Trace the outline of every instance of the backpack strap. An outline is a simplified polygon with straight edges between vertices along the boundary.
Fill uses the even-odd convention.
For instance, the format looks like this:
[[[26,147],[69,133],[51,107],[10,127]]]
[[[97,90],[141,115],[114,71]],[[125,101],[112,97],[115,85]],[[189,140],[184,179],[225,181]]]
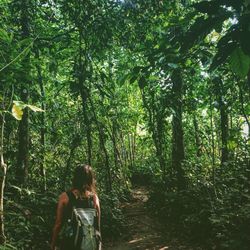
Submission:
[[[68,195],[69,201],[69,207],[73,208],[77,203],[78,205],[78,201],[79,201],[75,196],[72,191],[70,191],[70,190],[65,193]],[[87,198],[85,198],[85,202],[87,202],[88,207],[91,208],[95,208],[95,203],[94,194],[92,194]]]
[[[75,205],[76,199],[75,195],[70,191],[67,191],[66,194],[68,195],[69,201],[69,205],[73,207]]]
[[[70,190],[66,192],[67,195],[69,199],[68,208],[68,217],[69,219],[71,218],[72,220],[73,212],[73,207],[75,206],[76,198],[74,194],[70,191]]]
[[[94,195],[90,195],[88,199],[88,206],[91,208],[95,208]]]

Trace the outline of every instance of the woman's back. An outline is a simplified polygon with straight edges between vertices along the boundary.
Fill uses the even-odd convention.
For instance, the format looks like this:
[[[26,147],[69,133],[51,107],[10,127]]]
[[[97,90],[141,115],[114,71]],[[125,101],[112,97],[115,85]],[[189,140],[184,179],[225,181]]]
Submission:
[[[84,249],[84,250],[93,249],[93,247],[89,249],[86,245],[88,241],[86,236],[91,230],[97,240],[97,247],[100,242],[100,206],[99,199],[96,193],[95,188],[95,182],[91,167],[87,165],[83,165],[76,168],[73,179],[73,188],[70,190],[61,194],[59,198],[57,211],[57,215],[56,222],[54,227],[51,248],[54,250],[59,238],[59,234],[62,235],[61,240],[59,243],[61,249]],[[65,235],[65,227],[70,228],[71,233],[72,235],[70,243],[69,242],[69,237]],[[72,243],[72,238],[74,238],[76,247],[74,248],[69,248],[69,244],[73,244]],[[87,231],[85,227],[87,225],[88,229]]]

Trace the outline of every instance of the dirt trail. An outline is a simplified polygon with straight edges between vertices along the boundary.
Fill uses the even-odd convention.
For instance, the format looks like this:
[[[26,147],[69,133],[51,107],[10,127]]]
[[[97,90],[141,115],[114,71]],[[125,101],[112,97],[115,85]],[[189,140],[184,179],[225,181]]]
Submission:
[[[148,192],[146,188],[142,187],[138,187],[133,190],[133,199],[131,202],[123,204],[123,210],[124,212],[127,230],[127,235],[124,235],[122,239],[121,238],[119,242],[115,242],[111,245],[105,245],[104,250],[131,250],[135,249],[148,250],[166,250],[164,249],[173,250],[194,250],[194,248],[190,248],[180,244],[176,239],[170,239],[168,235],[164,235],[164,231],[161,225],[153,215],[149,213],[145,203],[148,199]]]

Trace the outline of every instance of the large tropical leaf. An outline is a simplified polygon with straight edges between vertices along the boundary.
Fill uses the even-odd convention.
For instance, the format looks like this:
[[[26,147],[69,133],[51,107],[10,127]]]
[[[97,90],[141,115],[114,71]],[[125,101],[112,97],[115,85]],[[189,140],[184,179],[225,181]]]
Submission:
[[[209,70],[212,71],[216,69],[219,66],[224,63],[227,59],[237,47],[237,43],[231,42],[220,48],[214,58]]]
[[[234,51],[230,57],[230,64],[232,69],[236,74],[242,78],[245,78],[247,75],[250,69],[250,57],[243,52],[242,49],[238,48],[234,50]]]
[[[244,53],[250,56],[250,45],[249,47],[250,41],[250,14],[244,14],[246,15],[242,15],[239,19],[239,22],[241,27],[240,28],[241,31],[239,35],[240,44],[242,49]]]
[[[244,3],[244,1],[242,0],[214,0],[212,1],[204,1],[194,4],[193,7],[198,11],[202,13],[206,13],[210,15],[213,15],[218,13],[220,9],[220,8],[229,7],[233,7],[235,10],[240,11]]]
[[[250,56],[250,31],[248,30],[244,31],[243,30],[240,34],[240,44],[242,49],[245,54]]]
[[[219,65],[223,64],[226,60],[233,52],[238,46],[239,34],[239,25],[237,24],[238,25],[233,25],[228,31],[225,36],[222,37],[219,41],[217,45],[217,48],[218,50],[216,54],[210,67],[210,70],[212,70],[216,69]]]
[[[204,16],[197,18],[195,22],[184,36],[181,42],[181,52],[184,52],[188,50],[192,47],[197,43],[205,38],[212,30],[216,28],[220,25],[226,20],[231,17],[232,13],[227,11],[224,11],[224,13],[217,16],[205,17]]]
[[[218,9],[219,5],[218,1],[203,1],[198,3],[197,3],[192,6],[197,10],[197,11],[202,13],[213,14],[218,13]]]

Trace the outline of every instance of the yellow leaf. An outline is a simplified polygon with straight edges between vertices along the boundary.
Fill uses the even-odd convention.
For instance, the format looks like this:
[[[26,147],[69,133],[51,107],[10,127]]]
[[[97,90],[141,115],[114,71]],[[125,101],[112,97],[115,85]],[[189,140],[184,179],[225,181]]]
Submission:
[[[22,118],[23,112],[22,107],[18,106],[14,103],[12,109],[12,114],[17,120],[21,120]]]
[[[13,101],[13,105],[14,104],[18,107],[22,109],[24,109],[26,107],[26,103],[25,105],[22,101]]]
[[[36,112],[44,112],[44,110],[42,110],[42,109],[37,107],[33,105],[25,105],[28,107],[33,111]]]

